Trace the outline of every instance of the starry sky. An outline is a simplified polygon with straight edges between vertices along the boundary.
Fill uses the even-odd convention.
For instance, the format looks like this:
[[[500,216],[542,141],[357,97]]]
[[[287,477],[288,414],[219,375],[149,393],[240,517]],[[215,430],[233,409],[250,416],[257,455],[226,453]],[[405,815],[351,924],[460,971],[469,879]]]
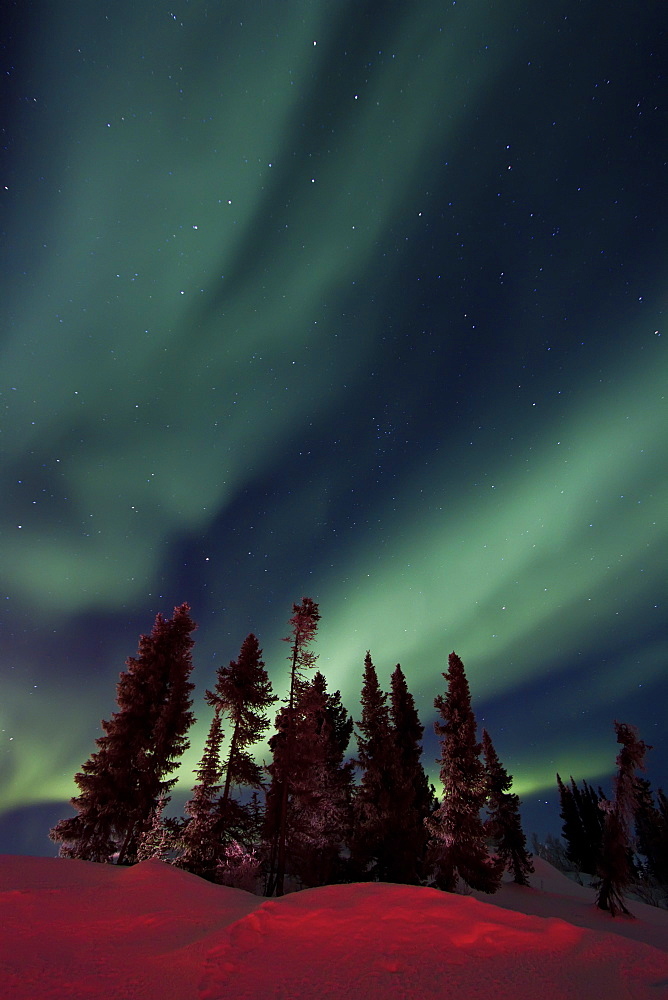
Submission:
[[[319,667],[356,717],[365,651],[370,648],[382,685],[400,661],[426,727],[426,767],[437,778],[433,704],[452,648],[465,662],[475,710],[522,795],[526,830],[559,832],[554,772],[608,783],[617,750],[612,720],[635,723],[652,750],[648,774],[654,785],[668,785],[666,576],[667,448],[665,311],[667,294],[666,20],[662,3],[461,0],[141,0],[34,2],[4,12],[0,293],[0,851],[54,854],[47,828],[68,812],[74,776],[114,708],[117,675],[156,615],[188,600],[199,627],[194,648],[197,723],[182,769],[181,797],[186,797],[210,720],[202,695],[251,630],[258,635],[277,694],[287,693],[286,633],[293,603],[308,595],[320,603]]]

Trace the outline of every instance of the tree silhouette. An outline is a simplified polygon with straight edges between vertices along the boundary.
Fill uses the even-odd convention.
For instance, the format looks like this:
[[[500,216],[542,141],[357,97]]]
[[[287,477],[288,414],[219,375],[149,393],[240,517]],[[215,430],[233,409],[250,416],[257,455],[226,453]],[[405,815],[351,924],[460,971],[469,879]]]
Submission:
[[[295,694],[298,682],[303,679],[304,671],[314,666],[317,656],[309,648],[316,636],[320,616],[318,604],[308,597],[304,597],[300,605],[293,604],[293,614],[289,621],[291,633],[284,641],[291,643],[289,658],[290,664],[290,685],[287,709],[279,712],[276,722],[277,732],[270,742],[273,751],[272,782],[268,796],[266,822],[265,828],[271,845],[266,895],[283,896],[286,860],[286,845],[291,778],[294,755],[294,727],[293,722]]]
[[[440,775],[444,790],[441,805],[425,823],[431,835],[430,854],[435,872],[435,882],[438,887],[453,892],[457,885],[458,876],[472,888],[492,894],[499,888],[503,864],[488,857],[485,833],[480,813],[487,794],[485,770],[480,759],[481,746],[476,740],[476,721],[472,710],[469,687],[461,659],[454,652],[449,655],[448,672],[443,674],[448,686],[446,695],[437,697],[434,703],[443,720],[435,722],[435,731],[441,738]]]
[[[111,721],[101,721],[105,735],[96,740],[97,749],[74,778],[81,794],[71,800],[78,815],[61,821],[49,832],[52,840],[61,843],[60,856],[107,862],[116,857],[118,864],[135,862],[140,838],[150,829],[160,800],[167,800],[176,779],[168,779],[188,745],[186,734],[194,719],[191,709],[192,633],[196,627],[189,614],[190,608],[185,603],[175,609],[171,621],[158,614],[151,634],[140,637],[137,657],[130,657],[117,685],[118,712],[113,713]]]
[[[351,816],[352,763],[344,763],[344,757],[352,727],[352,722],[341,704],[339,692],[328,694],[324,676],[317,672],[310,683],[300,682],[297,687],[293,718],[294,734],[294,752],[292,763],[290,805],[288,814],[287,853],[291,873],[305,886],[317,886],[339,881],[342,876],[342,848],[349,835]]]
[[[428,834],[424,821],[434,810],[435,797],[421,762],[424,727],[420,722],[413,698],[408,688],[401,666],[397,664],[391,678],[390,709],[391,734],[394,742],[394,772],[395,776],[394,805],[391,816],[392,840],[394,844],[391,875],[393,881],[417,885],[423,874]]]
[[[599,865],[600,878],[596,903],[599,908],[610,912],[613,917],[621,913],[630,915],[622,895],[633,879],[632,857],[633,840],[632,835],[634,817],[637,805],[636,770],[643,769],[646,752],[651,748],[638,738],[637,731],[633,725],[614,722],[618,742],[622,747],[617,757],[618,771],[615,780],[614,800],[602,803],[605,814],[601,859]]]
[[[185,807],[190,817],[181,836],[184,848],[178,864],[194,873],[215,882],[225,847],[233,842],[254,840],[257,826],[253,803],[244,803],[233,794],[234,788],[263,788],[263,772],[248,750],[251,745],[261,739],[270,722],[263,711],[275,702],[257,638],[251,633],[244,640],[237,660],[230,661],[229,666],[218,668],[216,685],[213,691],[206,691],[206,700],[215,710],[201,762],[197,771],[198,783],[193,790],[193,797]],[[227,715],[231,728],[229,749],[224,762],[220,759],[223,739],[223,715]]]
[[[193,789],[193,796],[186,804],[185,811],[190,818],[186,824],[181,837],[183,848],[178,861],[179,866],[195,874],[213,881],[221,850],[221,845],[215,807],[220,792],[223,770],[220,758],[223,735],[220,711],[216,709],[211,723],[202,758],[196,771],[197,783]]]
[[[358,730],[357,739],[358,746],[357,765],[361,771],[361,778],[354,794],[354,822],[351,846],[351,861],[354,874],[360,880],[390,880],[393,861],[393,849],[391,824],[395,802],[396,774],[396,749],[391,727],[386,695],[380,687],[376,670],[368,650],[365,657],[361,701],[361,718],[357,725]]]
[[[278,699],[273,694],[257,638],[251,632],[243,642],[237,661],[230,661],[228,667],[218,669],[215,690],[206,692],[207,702],[220,712],[226,714],[231,724],[229,751],[223,769],[225,777],[218,808],[219,821],[226,838],[243,838],[251,816],[231,792],[236,787],[263,789],[263,770],[247,749],[261,739],[269,725],[269,719],[265,712]]]
[[[668,816],[655,804],[650,783],[647,779],[636,777],[636,796],[635,825],[638,851],[646,858],[646,869],[660,885],[668,886]]]
[[[530,856],[526,847],[526,838],[522,828],[519,808],[520,804],[519,796],[510,792],[512,780],[500,761],[488,732],[483,729],[482,744],[487,774],[488,790],[487,808],[488,812],[488,819],[485,824],[485,831],[494,843],[497,856],[504,864],[504,868],[513,873],[513,880],[516,884],[529,886],[528,875],[534,871]]]
[[[557,773],[557,781],[560,798],[560,814],[563,820],[562,834],[566,844],[566,857],[578,871],[593,874],[597,872],[600,861],[604,822],[604,815],[599,806],[604,797],[601,791],[597,792],[584,780],[580,789],[571,775],[569,787],[565,784]]]

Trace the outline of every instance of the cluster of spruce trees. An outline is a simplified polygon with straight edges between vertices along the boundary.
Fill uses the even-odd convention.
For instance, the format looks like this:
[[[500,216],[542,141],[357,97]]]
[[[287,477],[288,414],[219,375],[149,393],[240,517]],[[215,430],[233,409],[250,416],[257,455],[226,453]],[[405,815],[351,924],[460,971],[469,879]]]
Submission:
[[[609,800],[601,788],[595,789],[584,780],[579,786],[571,775],[568,785],[556,774],[563,822],[562,833],[565,846],[562,866],[599,878],[599,906],[614,913],[628,913],[622,894],[623,890],[631,890],[653,902],[668,895],[668,799],[662,789],[658,789],[655,797],[650,782],[635,772],[643,769],[646,754],[651,748],[639,739],[634,727],[616,722],[617,741],[622,745],[617,758],[618,769],[613,799]]]
[[[346,756],[355,724],[337,692],[329,692],[312,650],[320,617],[318,604],[305,597],[290,618],[289,694],[278,711],[269,745],[272,760],[261,767],[250,749],[267,734],[270,707],[278,700],[272,691],[257,638],[251,633],[244,641],[237,659],[218,669],[215,686],[205,694],[213,715],[192,795],[182,818],[165,818],[164,810],[176,780],[172,775],[188,743],[187,732],[193,722],[191,669],[194,624],[187,603],[175,609],[171,621],[158,614],[151,634],[140,638],[138,656],[129,658],[117,686],[118,711],[101,724],[105,734],[96,740],[97,749],[74,778],[81,794],[71,800],[77,814],[56,824],[50,836],[61,845],[60,856],[127,865],[147,857],[162,857],[206,879],[251,887],[262,884],[266,895],[282,895],[287,885],[306,887],[345,881],[375,880],[434,885],[452,891],[460,880],[490,894],[499,887],[503,870],[511,870],[517,883],[525,884],[532,867],[520,821],[519,799],[486,731],[479,743],[464,666],[455,652],[449,658],[445,694],[436,697],[443,797],[438,802],[421,763],[423,728],[399,664],[392,673],[390,694],[382,690],[369,652],[365,659],[356,758]]]

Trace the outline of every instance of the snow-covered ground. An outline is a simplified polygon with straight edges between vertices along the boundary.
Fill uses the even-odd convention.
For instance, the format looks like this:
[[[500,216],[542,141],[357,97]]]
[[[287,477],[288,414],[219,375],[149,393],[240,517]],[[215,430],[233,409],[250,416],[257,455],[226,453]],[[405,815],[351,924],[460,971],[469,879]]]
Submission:
[[[425,888],[375,883],[325,887],[268,900],[234,889],[212,885],[162,862],[150,861],[128,869],[61,859],[0,856],[0,995],[6,1000],[222,1000],[327,998],[477,1000],[576,1000],[668,997],[668,913],[634,901],[635,920],[611,917],[594,909],[592,891],[571,882],[539,858],[530,889],[507,884],[495,897],[459,896]]]

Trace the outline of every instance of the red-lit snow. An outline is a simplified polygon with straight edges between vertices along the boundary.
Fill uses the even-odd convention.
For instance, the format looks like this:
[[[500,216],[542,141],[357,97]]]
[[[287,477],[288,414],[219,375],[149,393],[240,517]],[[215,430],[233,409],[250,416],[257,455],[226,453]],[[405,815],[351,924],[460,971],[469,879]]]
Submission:
[[[0,862],[0,994],[4,1000],[87,1000],[301,1000],[307,998],[438,1000],[591,1000],[620,1000],[668,997],[668,913],[633,901],[634,920],[610,917],[594,909],[591,890],[577,886],[538,858],[531,889],[507,885],[494,897],[459,896],[424,888],[375,883],[325,887],[270,900],[208,883],[161,862],[146,862],[129,869],[61,859],[2,856]]]

